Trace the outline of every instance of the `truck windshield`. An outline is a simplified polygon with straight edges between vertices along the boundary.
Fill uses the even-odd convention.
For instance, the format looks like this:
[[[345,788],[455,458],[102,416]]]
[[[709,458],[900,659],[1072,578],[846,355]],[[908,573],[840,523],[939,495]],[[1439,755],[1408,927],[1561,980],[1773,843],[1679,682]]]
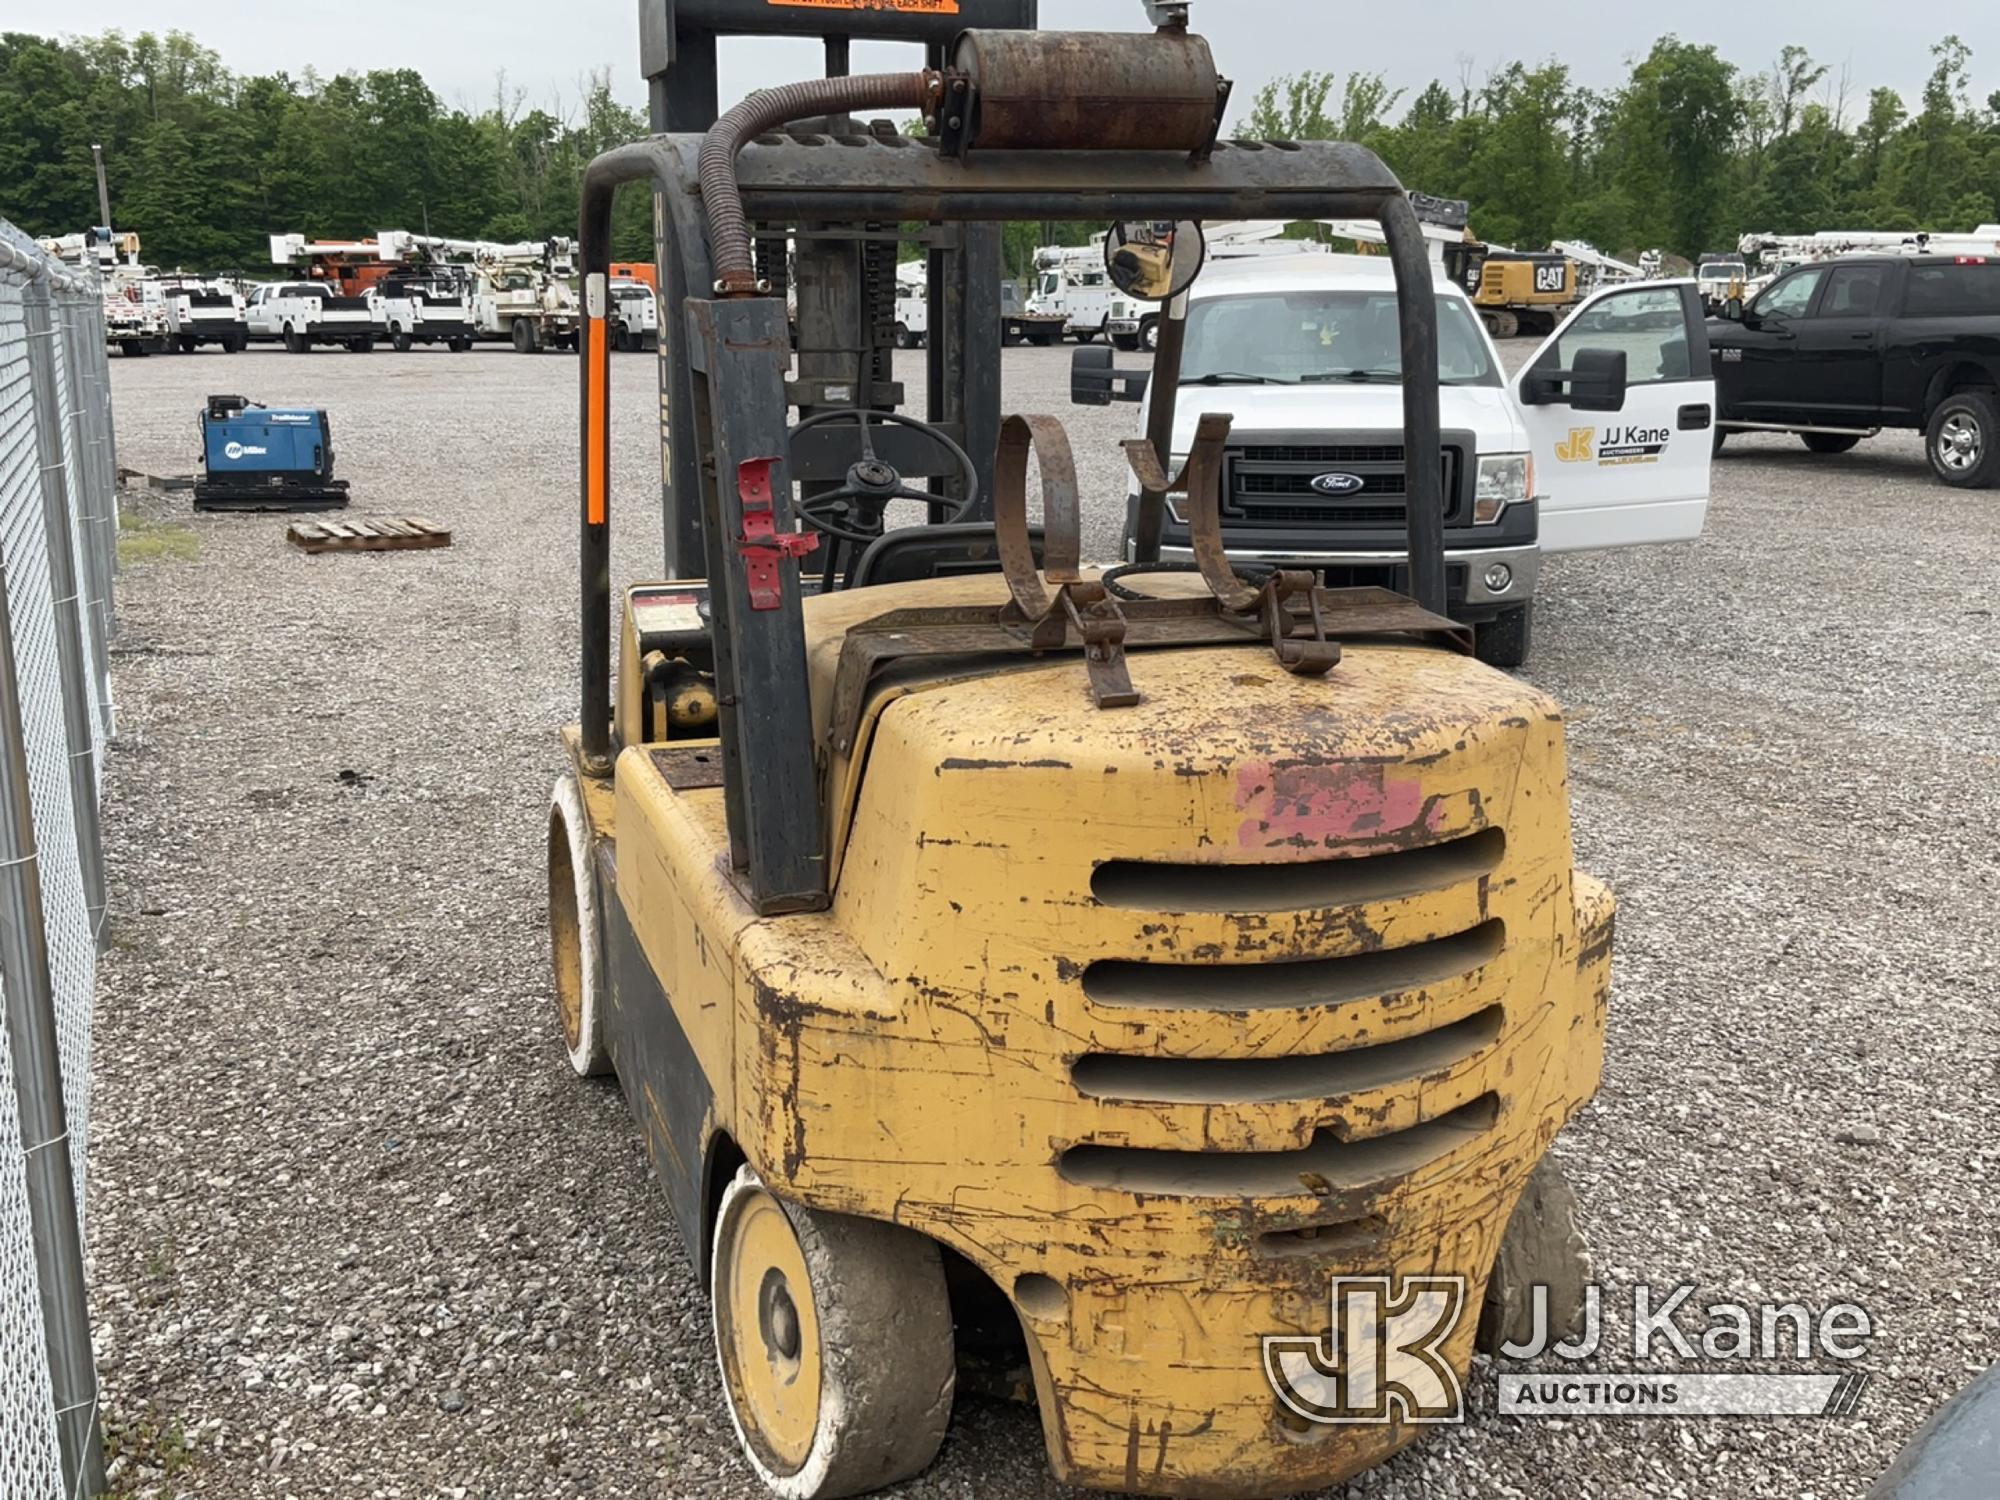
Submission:
[[[1250,293],[1198,300],[1190,308],[1182,366],[1181,383],[1303,384],[1340,382],[1401,384],[1401,350],[1397,300],[1393,291],[1344,290],[1340,291]],[[1500,385],[1501,379],[1474,317],[1462,298],[1440,294],[1437,298],[1440,380],[1443,385]]]

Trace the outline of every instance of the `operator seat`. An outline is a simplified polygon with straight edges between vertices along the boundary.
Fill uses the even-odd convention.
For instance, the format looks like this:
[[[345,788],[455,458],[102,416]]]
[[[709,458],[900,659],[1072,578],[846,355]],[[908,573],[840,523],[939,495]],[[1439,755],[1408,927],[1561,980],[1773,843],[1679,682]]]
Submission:
[[[990,521],[905,528],[888,532],[871,543],[848,573],[845,588],[853,589],[941,577],[1001,572],[996,525]],[[1044,528],[1033,524],[1028,531],[1038,567],[1044,558]]]

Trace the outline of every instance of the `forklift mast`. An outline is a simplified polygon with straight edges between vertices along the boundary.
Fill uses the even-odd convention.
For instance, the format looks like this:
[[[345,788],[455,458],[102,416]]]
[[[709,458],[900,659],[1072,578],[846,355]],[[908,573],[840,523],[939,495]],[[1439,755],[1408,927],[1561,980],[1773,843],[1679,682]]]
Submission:
[[[960,0],[947,7],[905,9],[861,3],[802,6],[767,0],[640,0],[641,62],[649,87],[651,127],[656,133],[706,132],[719,118],[717,54],[723,36],[820,38],[824,42],[827,78],[848,77],[854,40],[905,42],[923,46],[925,66],[940,68],[954,39],[967,28],[1035,30],[1039,0]],[[795,236],[771,235],[758,241],[758,260],[778,294],[799,287],[795,338],[801,416],[860,406],[894,411],[906,398],[892,376],[897,225],[848,222],[801,226]],[[987,519],[1000,417],[1001,228],[991,223],[936,228],[925,238],[930,329],[922,399],[925,419],[954,433],[978,464],[978,493],[963,519]],[[663,283],[660,352],[664,492],[666,566],[669,577],[699,577],[705,569],[699,500],[692,463],[694,444],[686,376],[669,347],[683,332],[665,315],[687,292]],[[835,138],[856,134],[855,121],[841,116],[814,122]],[[958,475],[938,475],[933,486],[948,500],[966,498]],[[823,561],[829,573],[838,565],[837,547]],[[672,258],[661,244],[662,268]]]

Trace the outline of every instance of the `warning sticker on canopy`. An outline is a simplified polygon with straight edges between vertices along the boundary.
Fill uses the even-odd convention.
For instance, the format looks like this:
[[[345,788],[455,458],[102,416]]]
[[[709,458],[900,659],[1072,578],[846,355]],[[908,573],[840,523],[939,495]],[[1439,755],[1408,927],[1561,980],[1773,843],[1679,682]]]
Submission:
[[[631,601],[635,627],[641,636],[702,631],[698,596],[684,593],[664,594],[634,592]]]
[[[960,9],[959,0],[768,0],[769,4],[782,7],[848,10],[867,10],[936,15],[957,15]]]

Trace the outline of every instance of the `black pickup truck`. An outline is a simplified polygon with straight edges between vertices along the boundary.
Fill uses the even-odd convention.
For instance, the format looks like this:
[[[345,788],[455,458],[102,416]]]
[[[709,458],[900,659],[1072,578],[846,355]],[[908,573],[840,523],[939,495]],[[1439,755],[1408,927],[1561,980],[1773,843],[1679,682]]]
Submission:
[[[1970,488],[2000,486],[2000,257],[1884,254],[1851,256],[1800,267],[1772,282],[1746,306],[1731,301],[1708,330],[1718,388],[1717,449],[1732,430],[1795,431],[1814,452],[1839,454],[1886,427],[1921,431],[1932,470],[1947,485]]]

